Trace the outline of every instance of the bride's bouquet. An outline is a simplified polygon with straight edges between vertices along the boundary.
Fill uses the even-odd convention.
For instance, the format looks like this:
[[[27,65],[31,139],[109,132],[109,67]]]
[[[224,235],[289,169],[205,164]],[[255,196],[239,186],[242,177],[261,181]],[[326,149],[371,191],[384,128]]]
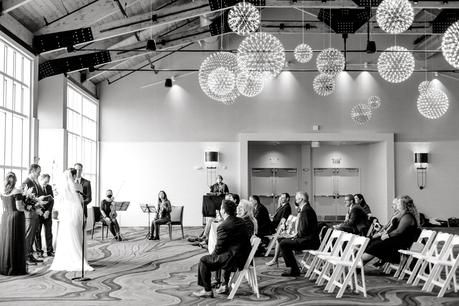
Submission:
[[[31,211],[44,208],[44,204],[48,202],[43,200],[44,196],[38,197],[33,193],[33,187],[27,188],[27,185],[24,185],[22,194],[23,196],[23,201],[25,208],[26,211]]]

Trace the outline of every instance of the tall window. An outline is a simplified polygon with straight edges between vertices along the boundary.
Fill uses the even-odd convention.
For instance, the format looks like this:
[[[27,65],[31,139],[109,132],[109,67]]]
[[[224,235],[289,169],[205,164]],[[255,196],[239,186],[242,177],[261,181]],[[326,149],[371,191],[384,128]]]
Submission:
[[[97,172],[97,149],[98,115],[98,101],[94,99],[76,87],[68,83],[67,92],[67,123],[68,145],[68,167],[73,167],[75,163],[79,163],[83,164],[83,176],[91,181],[93,202],[96,201]]]
[[[19,185],[26,177],[30,159],[30,117],[32,101],[30,92],[32,71],[32,58],[11,43],[8,38],[0,34],[0,177],[0,182],[2,182],[5,176],[9,171],[13,171],[17,177]]]

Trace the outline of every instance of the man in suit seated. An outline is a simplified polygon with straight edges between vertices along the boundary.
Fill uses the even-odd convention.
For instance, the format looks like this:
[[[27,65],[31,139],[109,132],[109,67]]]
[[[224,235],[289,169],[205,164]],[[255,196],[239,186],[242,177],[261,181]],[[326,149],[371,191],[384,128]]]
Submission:
[[[224,281],[216,293],[222,293],[228,290],[228,285],[231,272],[238,269],[242,269],[246,261],[251,250],[251,246],[250,239],[247,228],[244,221],[236,216],[236,204],[228,200],[223,200],[221,207],[220,212],[224,221],[218,226],[217,233],[217,240],[214,252],[212,254],[201,257],[198,269],[198,285],[203,287],[203,289],[193,293],[194,296],[201,297],[213,297],[213,293],[211,285],[211,272],[223,269]]]
[[[293,252],[307,249],[312,250],[318,249],[320,244],[318,223],[316,213],[309,203],[309,195],[305,192],[297,192],[295,198],[295,204],[298,208],[299,212],[297,219],[297,233],[292,239],[283,239],[280,243],[280,248],[283,255],[286,266],[291,268],[291,271],[282,273],[282,276],[300,276],[300,271]]]
[[[360,235],[366,236],[367,232],[369,228],[369,221],[368,216],[360,205],[356,204],[354,200],[354,196],[352,194],[348,194],[344,196],[344,201],[349,210],[348,217],[344,222],[340,224],[335,226],[336,229],[355,234]]]
[[[272,231],[275,232],[282,218],[284,218],[286,221],[291,214],[290,197],[291,196],[287,193],[282,193],[278,201],[278,207],[273,218],[272,223]]]

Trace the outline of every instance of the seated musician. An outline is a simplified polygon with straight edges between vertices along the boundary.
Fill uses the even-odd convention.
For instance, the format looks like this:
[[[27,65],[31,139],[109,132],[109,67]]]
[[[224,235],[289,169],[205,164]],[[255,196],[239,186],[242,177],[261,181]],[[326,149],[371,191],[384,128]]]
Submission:
[[[116,218],[117,214],[115,209],[113,193],[111,189],[106,190],[106,198],[101,201],[100,209],[101,215],[104,221],[109,227],[111,234],[119,241],[123,241],[120,232],[120,228]]]
[[[149,238],[147,239],[152,240],[159,240],[159,229],[161,224],[167,224],[169,221],[170,223],[172,207],[170,202],[167,197],[166,193],[164,191],[160,191],[158,195],[158,199],[157,214],[156,218],[153,221],[151,225],[151,234]]]

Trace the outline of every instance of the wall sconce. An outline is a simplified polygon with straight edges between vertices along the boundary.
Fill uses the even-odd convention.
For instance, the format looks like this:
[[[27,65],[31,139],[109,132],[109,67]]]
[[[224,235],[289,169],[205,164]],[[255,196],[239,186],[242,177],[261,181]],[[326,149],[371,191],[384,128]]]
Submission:
[[[422,190],[426,185],[426,174],[428,163],[428,153],[415,153],[415,165],[417,173],[417,183],[418,187]]]
[[[210,187],[215,180],[216,176],[216,170],[219,163],[219,152],[213,151],[206,151],[205,154],[205,163],[207,178],[207,185]]]

